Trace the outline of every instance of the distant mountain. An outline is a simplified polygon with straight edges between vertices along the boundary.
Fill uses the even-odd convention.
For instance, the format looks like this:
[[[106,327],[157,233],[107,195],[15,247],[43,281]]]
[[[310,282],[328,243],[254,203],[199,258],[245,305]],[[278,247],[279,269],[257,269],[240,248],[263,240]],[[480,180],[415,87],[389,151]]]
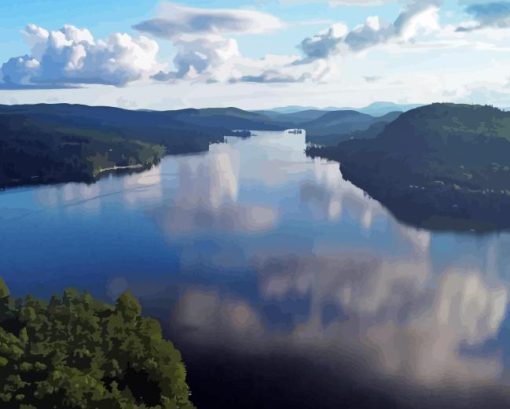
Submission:
[[[392,112],[405,112],[423,105],[421,104],[398,104],[391,102],[386,102],[383,101],[379,102],[375,102],[367,106],[358,108],[352,107],[326,107],[322,108],[307,106],[292,106],[280,107],[262,111],[256,111],[265,113],[274,112],[282,114],[298,113],[304,111],[320,111],[324,112],[333,111],[346,111],[353,110],[362,113],[377,117],[385,115]]]
[[[380,117],[375,117],[351,110],[345,111],[337,111],[327,112],[315,120],[302,124],[307,131],[307,142],[314,144],[327,145],[336,145],[340,142],[352,139],[363,139],[376,137],[384,128],[389,123],[397,118],[402,112],[392,112]]]
[[[310,135],[316,136],[337,133],[348,133],[353,131],[367,129],[374,121],[374,117],[353,110],[329,111],[316,119],[308,122],[305,124],[305,128]]]
[[[397,104],[390,102],[375,102],[364,108],[355,109],[360,112],[377,117],[383,116],[389,113],[394,112],[406,112],[410,110],[421,106],[421,104]]]
[[[314,109],[309,109],[311,110],[306,110],[288,113],[281,113],[273,111],[254,111],[257,113],[263,115],[268,118],[270,118],[273,123],[277,123],[296,126],[302,124],[315,120],[323,116],[327,111],[320,110]]]
[[[273,121],[270,117],[259,113],[246,111],[236,108],[208,108],[204,109],[188,109],[164,112],[163,114],[169,119],[195,126],[211,127],[216,128],[255,130],[280,130],[285,129],[285,125],[279,125]]]
[[[392,112],[380,117],[376,117],[353,110],[340,110],[326,111],[313,109],[287,113],[272,111],[256,111],[253,113],[267,119],[265,123],[267,127],[270,124],[286,128],[301,128],[306,130],[307,141],[314,144],[335,145],[341,141],[351,139],[373,137],[381,131],[384,125],[392,121],[397,118],[400,112]]]
[[[278,107],[266,110],[264,112],[270,111],[282,114],[289,114],[296,113],[304,111],[330,111],[339,110],[340,108],[329,107],[327,108],[321,108],[310,106],[286,106],[282,107]]]
[[[338,128],[335,133],[325,133],[321,134],[307,133],[307,142],[316,145],[331,146],[335,146],[344,141],[359,139],[370,139],[378,137],[386,126],[401,115],[401,112],[394,112],[378,118],[374,118],[369,124],[365,123],[362,127],[362,129],[346,131],[342,128]]]
[[[340,162],[343,176],[352,181],[384,204],[404,221],[422,226],[437,228],[472,228],[479,229],[510,228],[510,114],[489,106],[442,104],[433,104],[406,112],[384,128],[375,139],[360,139],[343,142],[336,147],[310,148],[308,154],[323,156]]]

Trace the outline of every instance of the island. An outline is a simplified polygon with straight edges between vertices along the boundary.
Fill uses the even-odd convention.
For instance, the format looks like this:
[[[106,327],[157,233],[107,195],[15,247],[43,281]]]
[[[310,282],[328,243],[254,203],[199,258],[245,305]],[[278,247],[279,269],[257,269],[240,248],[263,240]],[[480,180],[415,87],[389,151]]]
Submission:
[[[510,228],[510,114],[490,106],[436,103],[406,112],[385,127],[374,139],[354,139],[342,142],[335,146],[308,146],[307,155],[322,157],[339,162],[343,177],[366,191],[370,196],[384,204],[397,218],[412,225],[434,229],[455,229],[484,231]]]
[[[190,409],[194,407],[189,399],[190,393],[186,380],[186,371],[180,354],[170,341],[163,339],[159,323],[154,319],[142,317],[140,303],[129,293],[122,294],[114,305],[105,304],[93,298],[90,294],[67,290],[60,296],[53,296],[47,303],[28,296],[23,299],[13,299],[4,281],[0,277],[0,407],[31,409],[41,408],[98,409]]]

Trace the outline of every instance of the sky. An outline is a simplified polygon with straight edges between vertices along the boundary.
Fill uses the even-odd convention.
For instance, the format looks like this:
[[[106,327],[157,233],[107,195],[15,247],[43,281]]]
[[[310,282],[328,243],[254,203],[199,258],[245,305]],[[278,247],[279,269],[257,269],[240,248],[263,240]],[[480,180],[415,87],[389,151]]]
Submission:
[[[188,107],[235,106],[246,109],[261,109],[291,105],[323,107],[361,107],[377,101],[389,101],[402,104],[441,102],[460,102],[488,104],[510,108],[510,0],[226,0],[183,0],[179,1],[141,0],[1,0],[0,5],[0,104],[61,102],[116,106],[134,109],[174,109]]]

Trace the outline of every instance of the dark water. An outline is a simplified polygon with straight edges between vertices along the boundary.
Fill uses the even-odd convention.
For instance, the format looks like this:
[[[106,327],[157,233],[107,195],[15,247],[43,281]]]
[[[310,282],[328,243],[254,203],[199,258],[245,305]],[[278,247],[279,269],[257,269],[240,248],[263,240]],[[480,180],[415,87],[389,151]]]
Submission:
[[[188,366],[193,398],[200,408],[455,408],[504,407],[510,405],[509,381],[510,353],[510,328],[507,314],[510,262],[510,234],[476,235],[420,231],[398,223],[382,206],[342,178],[337,164],[308,159],[304,153],[305,135],[262,133],[249,139],[229,139],[227,144],[213,145],[207,154],[165,158],[159,167],[140,174],[108,177],[93,185],[73,184],[0,191],[0,272],[16,295],[31,293],[44,297],[70,286],[88,290],[100,298],[113,299],[128,287],[142,300],[146,313],[160,317],[166,330],[183,353]]]

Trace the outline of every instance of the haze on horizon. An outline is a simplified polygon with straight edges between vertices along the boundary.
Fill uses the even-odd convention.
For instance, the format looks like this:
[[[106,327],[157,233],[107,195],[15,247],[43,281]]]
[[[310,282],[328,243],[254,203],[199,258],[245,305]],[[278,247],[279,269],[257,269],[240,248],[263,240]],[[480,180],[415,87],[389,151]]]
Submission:
[[[261,109],[289,105],[349,107],[361,107],[376,101],[390,101],[401,104],[426,103],[440,101],[490,104],[501,107],[510,106],[510,82],[508,77],[510,28],[510,1],[465,0],[261,0],[254,2],[218,0],[183,0],[179,2],[152,0],[114,0],[110,2],[69,0],[25,1],[5,0],[0,7],[2,46],[0,50],[0,104],[69,102],[96,105],[108,105],[134,109],[171,109],[187,107],[234,106],[246,109]]]

